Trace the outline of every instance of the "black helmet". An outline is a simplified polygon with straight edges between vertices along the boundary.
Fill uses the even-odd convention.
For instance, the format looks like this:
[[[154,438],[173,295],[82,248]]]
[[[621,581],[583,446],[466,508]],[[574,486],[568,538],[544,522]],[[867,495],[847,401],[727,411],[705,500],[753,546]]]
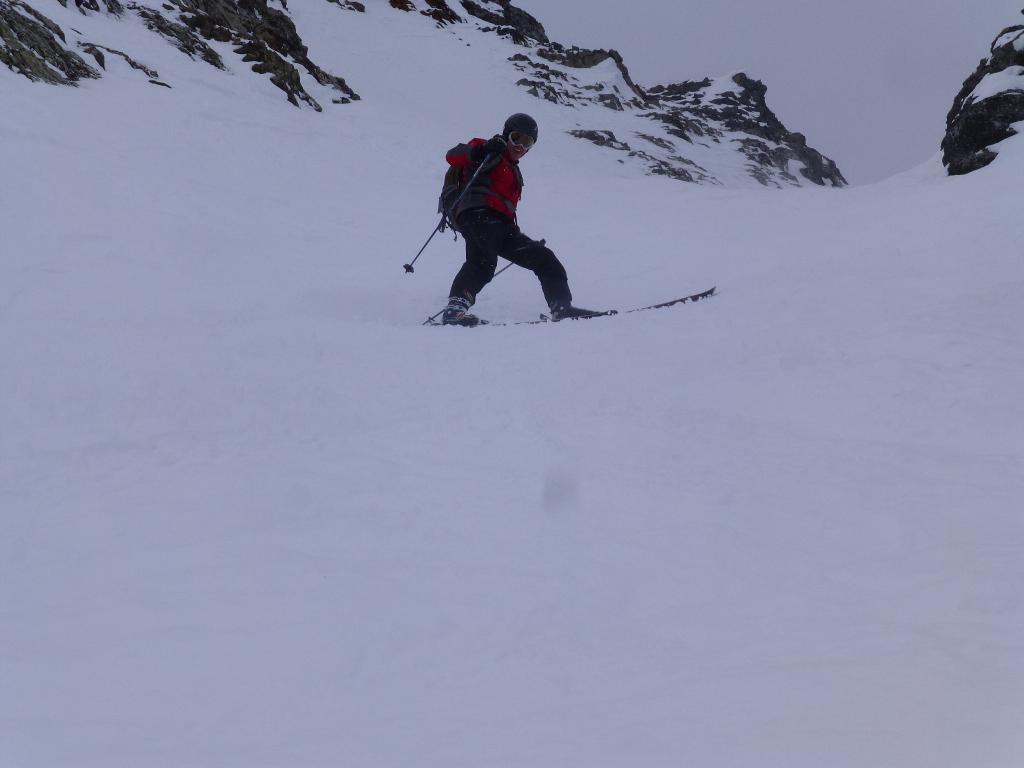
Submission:
[[[530,136],[535,142],[538,138],[538,126],[535,120],[530,116],[524,113],[517,113],[510,116],[505,122],[502,135],[507,139],[512,132],[519,132]]]

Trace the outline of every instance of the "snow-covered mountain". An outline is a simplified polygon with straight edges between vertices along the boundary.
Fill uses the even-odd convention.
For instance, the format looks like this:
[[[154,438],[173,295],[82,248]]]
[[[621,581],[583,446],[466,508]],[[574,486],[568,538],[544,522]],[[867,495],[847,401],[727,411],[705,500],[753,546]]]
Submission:
[[[319,83],[298,61],[298,109],[217,30],[206,43],[225,69],[188,56],[150,30],[141,8],[189,28],[178,2],[99,4],[52,3],[2,4],[45,27],[28,6],[59,27],[71,51],[102,76],[57,88],[0,66],[0,765],[4,768],[391,768],[395,766],[713,766],[717,768],[1017,768],[1024,750],[1024,319],[1020,200],[1024,137],[1003,141],[997,161],[966,176],[949,177],[939,159],[880,184],[842,189],[765,187],[749,175],[747,155],[694,133],[694,161],[723,184],[679,183],[636,156],[638,125],[662,125],[680,154],[690,146],[618,84],[622,107],[566,102],[572,81],[548,99],[530,93],[540,49],[505,36],[375,3],[290,0],[286,11],[316,67],[352,90]],[[526,182],[519,223],[560,255],[581,306],[631,308],[718,285],[718,296],[698,304],[578,322],[465,329],[420,326],[445,300],[463,245],[437,236],[409,276],[401,269],[432,230],[444,151],[473,134],[488,135],[516,110],[536,116],[542,137],[521,163]],[[510,268],[482,292],[474,310],[493,320],[527,320],[546,310],[534,275]],[[647,90],[668,110],[689,108],[727,134],[729,77],[696,86]],[[5,61],[22,54],[4,31]],[[593,66],[619,72],[614,56]]]
[[[996,158],[1000,143],[1018,134],[1024,124],[1024,24],[1004,28],[992,43],[989,56],[981,60],[977,69],[964,83],[947,118],[947,130],[942,145],[944,163],[952,175],[968,173],[987,165]]]
[[[571,49],[548,39],[541,23],[506,0],[462,1],[460,14],[444,0],[396,0],[370,5],[369,15],[407,13],[420,22],[423,35],[436,26],[454,49],[444,68],[432,72],[436,89],[446,88],[470,62],[456,54],[453,39],[488,46],[487,36],[506,38],[508,46],[492,46],[494,67],[505,59],[510,66],[492,76],[516,82],[536,97],[574,108],[564,119],[572,123],[571,133],[607,148],[654,173],[681,180],[733,185],[754,180],[767,186],[846,185],[836,165],[809,146],[801,134],[789,132],[765,103],[766,86],[742,74],[644,89],[633,82],[621,57],[614,51]],[[0,62],[28,78],[66,85],[102,76],[110,59],[119,58],[152,84],[172,89],[178,84],[152,67],[152,51],[156,38],[133,35],[129,46],[125,27],[142,25],[200,64],[225,71],[244,62],[281,89],[292,104],[322,111],[322,103],[347,104],[361,97],[343,78],[317,65],[305,41],[311,31],[297,26],[286,0],[247,0],[240,2],[201,0],[71,0],[80,15],[107,19],[81,32],[74,14],[55,21],[51,5],[27,0],[0,0]],[[328,3],[339,12],[322,22],[338,27],[361,27],[368,10],[364,3],[335,0],[305,0],[311,4]],[[340,52],[337,57],[349,71],[352,57]],[[383,93],[368,93],[371,100],[385,97]],[[374,63],[387,67],[386,56]]]

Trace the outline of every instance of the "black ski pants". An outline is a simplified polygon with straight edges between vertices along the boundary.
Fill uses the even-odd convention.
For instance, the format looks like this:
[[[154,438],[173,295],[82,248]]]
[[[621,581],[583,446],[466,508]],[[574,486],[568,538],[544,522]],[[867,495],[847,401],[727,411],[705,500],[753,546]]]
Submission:
[[[540,241],[533,240],[521,232],[514,221],[488,208],[470,209],[458,217],[458,227],[466,242],[466,260],[453,282],[449,296],[462,297],[474,303],[477,295],[494,276],[499,256],[517,265],[533,271],[539,279],[543,293],[549,307],[572,304],[566,271],[553,252]]]

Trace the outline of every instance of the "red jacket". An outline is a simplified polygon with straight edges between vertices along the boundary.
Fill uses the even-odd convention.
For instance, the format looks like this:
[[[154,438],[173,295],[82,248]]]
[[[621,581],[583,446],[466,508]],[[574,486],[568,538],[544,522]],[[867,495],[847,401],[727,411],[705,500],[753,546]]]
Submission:
[[[489,207],[514,220],[516,219],[516,209],[522,193],[523,179],[518,167],[518,162],[512,160],[505,154],[496,160],[491,160],[477,177],[472,187],[454,212],[453,218],[457,219],[462,212],[475,208]],[[474,138],[467,144],[460,144],[447,152],[446,159],[450,165],[462,168],[463,182],[468,181],[473,171],[473,164],[470,157],[471,150],[487,143],[484,139]]]

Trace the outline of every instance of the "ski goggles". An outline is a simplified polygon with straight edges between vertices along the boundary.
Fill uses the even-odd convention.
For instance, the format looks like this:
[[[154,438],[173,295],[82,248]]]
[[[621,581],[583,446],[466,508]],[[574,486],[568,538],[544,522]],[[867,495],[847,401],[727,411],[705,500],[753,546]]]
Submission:
[[[509,142],[523,149],[530,149],[535,143],[535,139],[530,135],[520,131],[511,131],[508,136]]]

